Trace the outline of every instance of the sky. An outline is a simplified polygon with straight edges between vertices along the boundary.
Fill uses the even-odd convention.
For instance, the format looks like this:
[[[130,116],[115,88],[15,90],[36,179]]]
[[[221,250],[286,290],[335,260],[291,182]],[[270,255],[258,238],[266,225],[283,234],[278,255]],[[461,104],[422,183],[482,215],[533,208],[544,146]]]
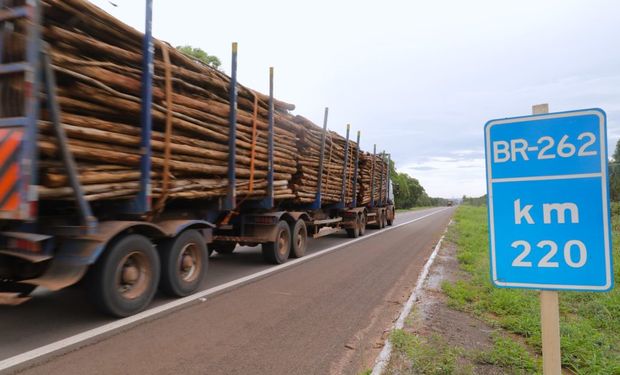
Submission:
[[[362,133],[361,147],[371,152],[373,144],[391,154],[397,169],[418,179],[429,195],[448,198],[485,195],[484,144],[483,127],[487,120],[531,114],[533,104],[549,103],[551,112],[597,107],[606,111],[608,120],[608,142],[611,154],[620,136],[620,1],[573,1],[569,0],[451,1],[386,0],[380,1],[284,1],[270,0],[254,1],[154,0],[153,27],[154,36],[175,45],[193,45],[221,58],[224,72],[230,72],[231,42],[239,42],[238,78],[240,83],[262,92],[268,92],[268,67],[275,67],[275,97],[297,105],[295,112],[322,125],[324,107],[329,107],[329,128],[344,135],[347,122]],[[144,0],[90,0],[139,31],[144,29]]]

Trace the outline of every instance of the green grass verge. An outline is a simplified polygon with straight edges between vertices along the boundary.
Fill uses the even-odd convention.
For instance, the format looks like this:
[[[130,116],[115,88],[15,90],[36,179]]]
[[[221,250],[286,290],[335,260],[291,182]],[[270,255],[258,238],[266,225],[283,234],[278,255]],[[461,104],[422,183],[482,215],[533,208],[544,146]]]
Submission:
[[[459,207],[455,215],[455,224],[447,236],[459,246],[457,255],[461,268],[471,277],[452,283],[444,283],[443,289],[449,298],[449,305],[460,310],[469,312],[494,325],[523,337],[526,343],[540,353],[541,347],[539,293],[531,290],[503,289],[492,287],[489,276],[488,233],[486,207],[475,207],[463,205]],[[562,364],[577,374],[620,374],[620,289],[616,287],[609,293],[560,292],[560,299]],[[620,219],[620,206],[614,204],[612,208],[613,246],[615,279],[620,281]],[[506,346],[506,342],[500,342],[499,347]],[[496,360],[501,362],[501,356],[497,356]]]
[[[511,373],[516,373],[531,374],[540,373],[540,363],[518,342],[496,333],[493,337],[493,346],[490,351],[478,352],[472,354],[473,359],[476,363],[483,364],[489,364],[509,369]]]
[[[441,337],[437,335],[432,335],[426,339],[401,329],[393,331],[390,337],[394,350],[406,358],[412,374],[436,375],[447,375],[463,372],[456,372],[457,368],[457,359],[461,354],[459,350],[451,346]]]
[[[394,369],[394,358],[391,358],[386,374],[399,374],[403,373],[412,374],[437,375],[473,375],[478,372],[475,366],[484,365],[492,365],[496,367],[495,372],[500,368],[503,374],[539,374],[540,363],[519,343],[498,334],[493,335],[494,346],[489,350],[483,351],[469,350],[465,348],[454,346],[437,334],[425,338],[404,330],[395,330],[390,337],[396,356],[396,361],[405,365],[406,370]]]

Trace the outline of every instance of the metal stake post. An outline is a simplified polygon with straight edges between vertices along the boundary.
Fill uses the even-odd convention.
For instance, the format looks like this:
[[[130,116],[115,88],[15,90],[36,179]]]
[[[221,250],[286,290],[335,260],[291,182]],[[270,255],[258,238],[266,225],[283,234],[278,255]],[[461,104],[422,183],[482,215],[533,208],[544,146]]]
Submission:
[[[375,203],[374,199],[375,187],[375,166],[376,148],[376,144],[374,144],[373,149],[373,153],[371,175],[371,196],[370,207],[373,208]]]
[[[228,186],[225,207],[228,210],[233,210],[236,205],[236,133],[237,111],[237,44],[235,41],[232,45],[232,56],[231,77],[229,93],[229,101],[230,105],[229,118],[229,139],[228,170]]]
[[[313,205],[313,209],[319,209],[321,206],[322,196],[321,198],[322,181],[325,147],[326,133],[327,129],[328,113],[329,110],[327,106],[325,109],[324,115],[323,130],[321,138],[321,143],[319,165],[317,187],[317,191],[314,204]]]
[[[342,186],[340,204],[340,208],[344,208],[346,204],[345,200],[346,196],[346,188],[347,174],[348,154],[349,142],[350,128],[350,124],[347,124],[346,133],[346,139],[344,151],[343,175],[342,178]]]
[[[357,190],[358,168],[359,159],[360,141],[360,137],[361,133],[359,130],[357,133],[357,146],[354,165],[354,173],[352,182],[353,184],[353,196],[352,207],[356,207],[357,205]]]
[[[385,199],[385,203],[388,204],[390,196],[389,197],[390,189],[391,180],[390,182],[391,168],[391,154],[387,154],[388,158],[387,180],[386,195]]]
[[[382,167],[380,175],[379,198],[379,205],[382,206],[383,204],[383,197],[384,177],[384,171]],[[384,150],[381,154],[381,162],[384,162],[385,156],[385,152]]]
[[[274,68],[270,66],[269,73],[269,98],[268,121],[268,186],[267,193],[268,191],[267,204],[269,209],[274,208],[274,190],[273,186],[274,178],[274,163],[273,159],[274,149],[274,95],[273,91],[274,85]]]
[[[146,0],[145,32],[143,42],[143,55],[141,93],[141,138],[140,149],[141,153],[140,168],[140,188],[133,209],[134,213],[141,214],[149,212],[151,204],[151,185],[150,181],[151,161],[152,101],[152,80],[154,69],[153,63],[154,49],[152,38],[152,6],[153,0]]]
[[[86,200],[84,194],[77,172],[77,167],[74,159],[69,147],[68,140],[60,119],[60,108],[57,100],[56,91],[56,81],[50,57],[47,52],[42,52],[42,56],[44,68],[45,86],[47,94],[48,109],[57,139],[61,156],[73,194],[77,204],[80,215],[82,225],[86,226],[89,231],[94,231],[97,225],[97,221],[92,212],[90,205]]]

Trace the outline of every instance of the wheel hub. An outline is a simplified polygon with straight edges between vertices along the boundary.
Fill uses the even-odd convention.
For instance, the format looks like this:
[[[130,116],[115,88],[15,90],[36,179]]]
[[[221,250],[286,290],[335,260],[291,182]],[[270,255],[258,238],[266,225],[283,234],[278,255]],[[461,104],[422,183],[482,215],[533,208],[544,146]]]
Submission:
[[[198,277],[200,268],[199,259],[200,256],[198,248],[195,243],[187,243],[179,255],[178,265],[180,273],[181,279],[186,282],[191,282]]]
[[[128,266],[125,266],[123,269],[122,279],[124,283],[129,284],[133,284],[138,280],[140,272],[138,268],[132,265]]]
[[[303,230],[301,229],[299,229],[297,235],[297,247],[301,249],[304,241],[303,234]]]
[[[134,251],[125,256],[119,263],[119,267],[117,272],[117,288],[122,297],[128,299],[135,299],[142,295],[148,288],[151,276],[151,272],[149,264],[145,254],[139,251]]]
[[[182,268],[185,272],[186,271],[190,269],[194,266],[195,263],[194,260],[191,255],[187,255],[187,254],[183,256],[182,264]]]
[[[281,255],[284,256],[286,253],[288,245],[288,241],[287,241],[285,233],[281,233],[281,234],[278,241],[278,250]]]

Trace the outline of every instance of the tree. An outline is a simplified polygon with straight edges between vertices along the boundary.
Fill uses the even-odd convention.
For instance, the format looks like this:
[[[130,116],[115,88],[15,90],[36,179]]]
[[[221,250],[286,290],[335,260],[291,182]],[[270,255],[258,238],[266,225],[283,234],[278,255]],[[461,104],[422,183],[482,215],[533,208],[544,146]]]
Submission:
[[[616,145],[612,158],[609,165],[609,172],[608,170],[610,187],[609,191],[610,195],[610,199],[613,201],[620,201],[620,139]]]
[[[460,203],[464,204],[476,206],[482,206],[487,204],[487,196],[486,194],[480,197],[468,197],[465,195],[463,195],[462,202]]]
[[[394,193],[395,203],[398,208],[409,208],[426,203],[422,198],[426,195],[424,188],[420,184],[418,180],[405,173],[396,173],[393,179],[394,187]]]
[[[612,158],[614,162],[620,162],[620,138],[616,144],[615,150],[613,154]]]
[[[210,55],[206,52],[200,48],[194,47],[187,45],[182,46],[177,46],[176,49],[185,54],[212,67],[219,70],[221,66],[221,62],[219,58],[213,55]]]

